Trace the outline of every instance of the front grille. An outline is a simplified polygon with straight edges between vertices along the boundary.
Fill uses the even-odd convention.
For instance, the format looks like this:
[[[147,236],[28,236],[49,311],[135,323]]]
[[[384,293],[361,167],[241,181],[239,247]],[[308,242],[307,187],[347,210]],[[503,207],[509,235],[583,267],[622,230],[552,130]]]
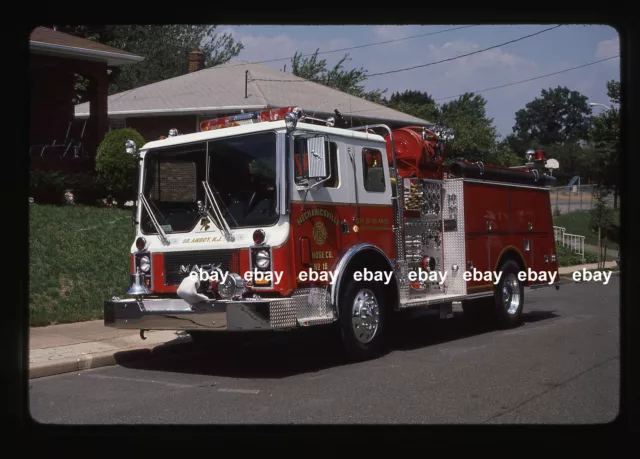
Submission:
[[[235,249],[227,250],[210,250],[166,253],[164,256],[164,267],[165,285],[179,285],[185,277],[187,277],[192,270],[200,268],[207,271],[211,271],[211,264],[220,265],[221,272],[238,273],[240,269],[239,258],[239,250]]]

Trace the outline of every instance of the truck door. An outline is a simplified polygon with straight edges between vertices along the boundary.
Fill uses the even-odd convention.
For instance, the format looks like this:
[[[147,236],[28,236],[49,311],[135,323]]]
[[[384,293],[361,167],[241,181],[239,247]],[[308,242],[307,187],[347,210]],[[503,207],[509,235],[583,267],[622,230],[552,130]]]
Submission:
[[[295,250],[295,262],[297,272],[313,270],[320,272],[329,272],[343,247],[341,222],[349,216],[348,207],[348,179],[344,173],[346,163],[345,144],[340,139],[333,136],[325,136],[328,178],[321,184],[307,191],[297,188],[308,178],[309,168],[309,161],[307,147],[307,136],[297,136],[292,140],[293,158],[291,224]]]
[[[356,220],[358,232],[353,235],[353,243],[361,242],[370,243],[382,249],[390,259],[395,258],[395,246],[393,228],[393,210],[391,198],[392,194],[387,157],[384,144],[371,143],[370,145],[365,143],[358,145],[350,145],[349,164],[351,190],[351,201],[355,207]]]

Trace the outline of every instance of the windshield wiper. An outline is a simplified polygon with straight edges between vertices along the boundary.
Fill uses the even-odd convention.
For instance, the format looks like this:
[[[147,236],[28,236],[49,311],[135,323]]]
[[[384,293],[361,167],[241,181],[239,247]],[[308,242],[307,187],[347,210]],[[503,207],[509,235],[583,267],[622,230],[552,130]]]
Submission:
[[[161,226],[158,222],[146,198],[143,193],[139,193],[139,197],[149,216],[160,238],[163,245],[171,245],[164,231]]]
[[[202,184],[205,190],[206,195],[208,199],[214,212],[215,217],[211,216],[212,220],[221,231],[229,242],[233,242],[235,239],[226,220],[223,215],[218,202],[209,185],[206,181],[202,181]]]

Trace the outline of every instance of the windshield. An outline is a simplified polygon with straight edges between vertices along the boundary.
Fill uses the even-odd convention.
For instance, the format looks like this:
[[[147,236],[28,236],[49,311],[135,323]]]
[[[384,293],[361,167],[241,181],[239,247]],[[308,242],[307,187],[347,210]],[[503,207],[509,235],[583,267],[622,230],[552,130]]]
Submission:
[[[228,225],[233,228],[274,225],[278,219],[276,211],[276,135],[273,131],[160,149],[150,150],[145,157],[145,174],[143,192],[165,233],[188,232],[202,222],[203,216],[199,210],[198,201],[206,204],[211,215],[215,215],[201,182],[207,178],[207,149],[209,158],[208,166],[209,184]],[[156,233],[154,225],[143,208],[142,229],[143,233]],[[216,224],[208,220],[204,226]]]

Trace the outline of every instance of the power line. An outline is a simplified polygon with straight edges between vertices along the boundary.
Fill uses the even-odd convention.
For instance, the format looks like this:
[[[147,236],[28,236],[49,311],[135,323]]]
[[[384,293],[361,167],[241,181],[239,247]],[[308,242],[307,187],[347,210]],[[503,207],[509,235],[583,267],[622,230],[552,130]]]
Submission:
[[[339,52],[384,44],[401,41],[422,37],[463,29],[471,27],[476,27],[476,25],[469,25],[447,29],[439,31],[422,34],[401,38],[366,44],[343,48],[319,52],[318,51],[317,55]],[[257,64],[273,62],[292,59],[294,56],[278,58],[273,59],[253,62],[248,62],[251,64]],[[302,54],[301,57],[313,56],[316,53],[310,53],[308,54]],[[241,66],[246,64],[237,64]],[[226,67],[231,67],[231,65]]]
[[[471,91],[471,93],[479,93],[510,86],[527,82],[539,79],[546,77],[563,73],[573,70],[596,64],[602,62],[619,57],[618,55],[603,59],[589,63],[574,67],[551,73],[532,78],[502,85],[492,87],[476,91]],[[464,95],[464,93],[453,96],[449,96],[435,99],[433,100],[436,101],[454,98]]]
[[[533,36],[538,35],[557,28],[562,27],[562,24],[557,26],[551,27],[528,35],[496,45],[486,48],[469,53],[442,60],[410,67],[371,74],[366,74],[367,78],[394,73],[395,73],[421,68],[446,62],[476,54],[483,52],[506,45],[512,43],[520,41]]]
[[[421,34],[400,38],[348,47],[318,52],[318,55],[333,53],[374,46],[396,42],[434,35],[472,27],[477,27],[477,25],[466,25],[428,33]],[[274,62],[293,59],[296,56],[290,56],[288,57],[277,58],[266,60],[237,64],[228,65],[224,67],[228,67],[240,66],[250,64],[258,64]],[[179,44],[167,42],[162,44],[162,46],[168,46],[181,49],[186,48],[184,44]],[[301,57],[309,57],[317,53],[307,53],[309,54],[301,54]],[[100,31],[100,29],[90,29],[85,31],[88,33]],[[220,34],[222,32],[216,32],[216,34]]]
[[[475,91],[466,91],[469,93],[473,94],[492,90],[515,85],[563,73],[573,70],[596,64],[602,62],[613,59],[621,56],[615,55],[610,57],[578,66],[547,74],[519,81],[501,85],[479,90]],[[432,100],[437,101],[454,98],[462,96],[467,93],[463,93],[454,96],[450,96],[434,99]],[[354,111],[353,113],[358,113],[376,110],[380,110],[380,106],[376,108],[368,109]],[[388,108],[394,108],[390,107],[385,107]],[[349,113],[343,113],[346,114],[351,114]]]

